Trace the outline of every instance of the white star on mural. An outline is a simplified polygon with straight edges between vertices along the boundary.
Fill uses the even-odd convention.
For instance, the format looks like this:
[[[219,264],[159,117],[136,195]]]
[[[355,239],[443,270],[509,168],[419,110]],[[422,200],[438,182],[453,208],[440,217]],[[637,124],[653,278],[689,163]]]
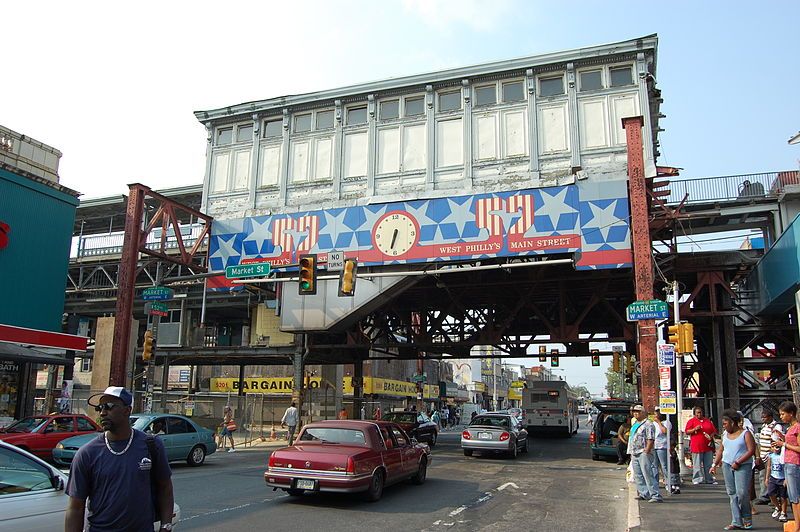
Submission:
[[[593,231],[598,230],[603,237],[603,241],[607,242],[609,231],[614,227],[624,223],[624,221],[619,219],[614,213],[618,201],[614,200],[607,207],[601,208],[591,201],[589,204],[593,217],[590,224],[584,227],[583,234],[587,233],[589,230]]]
[[[255,218],[251,219],[252,229],[245,242],[251,241],[256,243],[257,250],[256,254],[260,254],[265,241],[268,241],[272,239],[272,233],[269,228],[270,224],[272,223],[272,219],[270,218],[265,219],[264,222],[257,222]]]
[[[471,199],[460,204],[448,198],[448,203],[452,213],[447,217],[446,221],[450,223],[455,223],[459,236],[463,235],[467,223],[475,223],[475,214],[470,210],[473,202]],[[483,232],[489,233],[487,229],[481,229],[478,237],[472,238],[464,238],[465,241],[482,241],[486,239],[488,235]]]
[[[335,249],[340,232],[349,231],[351,230],[345,225],[344,220],[347,211],[344,208],[339,214],[333,215],[329,210],[323,210],[322,213],[325,218],[325,226],[320,232],[331,236],[331,242]]]
[[[234,248],[234,242],[236,235],[230,235],[227,241],[222,235],[221,235],[217,237],[218,247],[216,251],[211,256],[211,258],[221,258],[223,262],[223,265],[227,264],[227,259],[233,256],[240,256]]]

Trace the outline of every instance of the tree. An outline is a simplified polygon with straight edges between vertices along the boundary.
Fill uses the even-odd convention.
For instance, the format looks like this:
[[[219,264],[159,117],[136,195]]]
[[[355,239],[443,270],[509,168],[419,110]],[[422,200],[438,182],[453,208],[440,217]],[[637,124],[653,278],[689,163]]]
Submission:
[[[608,396],[612,398],[623,398],[622,389],[620,383],[620,372],[614,372],[610,366],[606,371],[606,376],[607,380],[606,389]]]
[[[571,386],[570,389],[580,397],[588,398],[592,396],[589,390],[585,386],[581,385],[577,386]]]

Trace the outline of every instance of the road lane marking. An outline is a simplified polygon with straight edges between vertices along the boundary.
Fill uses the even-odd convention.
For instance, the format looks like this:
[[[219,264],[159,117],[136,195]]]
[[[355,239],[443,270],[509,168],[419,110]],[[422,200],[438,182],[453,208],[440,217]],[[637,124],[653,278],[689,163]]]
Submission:
[[[450,517],[454,517],[468,508],[468,506],[463,506],[464,505],[461,506],[455,510],[450,512],[449,515]]]
[[[510,486],[516,489],[520,489],[519,488],[515,483],[511,482],[508,482],[502,485],[497,488],[498,491],[502,491],[508,487],[510,487]]]
[[[628,486],[628,495],[627,530],[633,530],[641,526],[641,521],[640,517],[638,500],[636,500],[636,489],[633,484]]]
[[[183,522],[197,518],[212,515],[218,514],[231,511],[245,508],[255,504],[260,504],[270,501],[274,499],[269,498],[258,502],[248,503],[231,507],[225,508],[196,515],[184,518],[182,517],[179,521]]]

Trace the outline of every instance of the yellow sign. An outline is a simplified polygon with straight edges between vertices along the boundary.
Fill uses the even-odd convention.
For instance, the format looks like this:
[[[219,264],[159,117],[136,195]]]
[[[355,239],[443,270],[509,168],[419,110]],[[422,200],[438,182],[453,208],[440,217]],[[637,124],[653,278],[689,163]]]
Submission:
[[[481,392],[485,392],[487,389],[486,384],[482,382],[476,382],[474,386],[476,391]]]
[[[293,377],[271,377],[267,378],[259,377],[250,377],[243,380],[243,388],[245,393],[255,393],[285,395],[291,395],[293,384]],[[239,392],[239,378],[210,378],[210,392]],[[316,389],[320,387],[321,383],[321,377],[315,377],[307,381],[307,388]]]
[[[375,394],[402,397],[417,397],[417,384],[408,382],[374,377],[364,377],[364,394]],[[293,377],[250,377],[243,380],[243,388],[245,393],[258,393],[274,395],[292,395]],[[210,378],[210,391],[228,393],[226,392],[239,393],[239,378]],[[423,385],[423,397],[428,399],[437,398],[439,394],[439,387],[434,385]],[[353,395],[352,381],[350,376],[343,378],[343,394],[348,395]],[[322,379],[318,376],[305,381],[311,390],[320,388]]]
[[[516,387],[510,387],[508,390],[508,399],[511,400],[522,400],[522,388]]]

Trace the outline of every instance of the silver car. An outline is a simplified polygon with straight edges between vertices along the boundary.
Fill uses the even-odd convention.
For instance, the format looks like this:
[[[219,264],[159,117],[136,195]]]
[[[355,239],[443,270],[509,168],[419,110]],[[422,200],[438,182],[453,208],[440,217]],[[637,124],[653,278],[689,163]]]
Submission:
[[[3,520],[3,529],[31,532],[63,531],[68,497],[64,491],[68,478],[66,474],[35,456],[10,444],[0,441],[0,514]],[[174,523],[180,519],[180,509],[176,503]],[[158,530],[159,526],[155,523],[154,530]]]
[[[528,452],[528,433],[515,416],[507,413],[489,413],[481,414],[476,416],[462,433],[461,438],[461,446],[465,456],[472,456],[474,451],[487,452],[502,452],[513,458],[517,456],[518,452]]]

